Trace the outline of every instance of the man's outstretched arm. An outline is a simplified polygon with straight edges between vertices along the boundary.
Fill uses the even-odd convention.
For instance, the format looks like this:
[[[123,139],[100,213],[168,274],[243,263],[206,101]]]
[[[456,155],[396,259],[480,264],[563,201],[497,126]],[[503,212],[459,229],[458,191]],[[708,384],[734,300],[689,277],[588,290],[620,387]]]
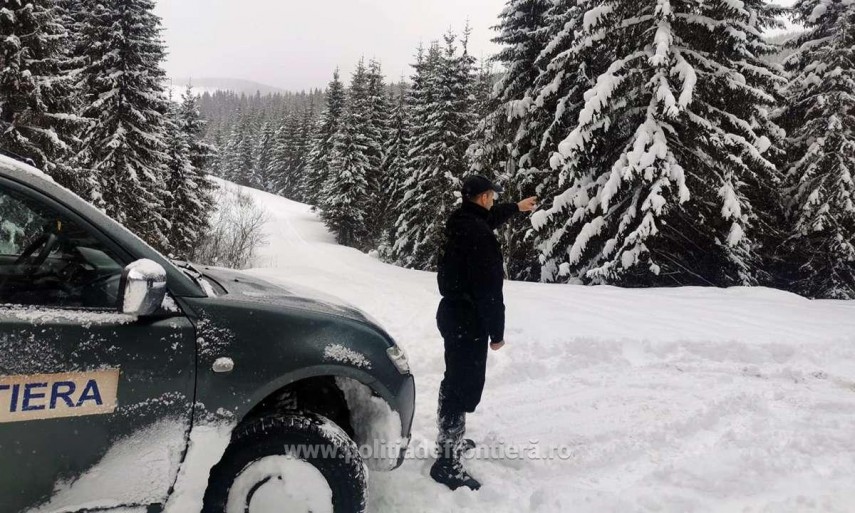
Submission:
[[[516,203],[504,203],[496,204],[489,210],[488,223],[491,229],[497,229],[515,214],[521,212],[528,212],[533,211],[536,205],[537,197],[531,197]]]

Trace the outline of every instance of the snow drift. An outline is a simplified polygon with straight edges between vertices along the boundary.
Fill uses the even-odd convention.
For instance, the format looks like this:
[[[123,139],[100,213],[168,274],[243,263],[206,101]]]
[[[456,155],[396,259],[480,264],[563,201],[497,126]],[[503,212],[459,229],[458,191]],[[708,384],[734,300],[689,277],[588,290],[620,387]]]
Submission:
[[[353,249],[338,246],[308,206],[253,190],[248,191],[270,213],[266,229],[269,241],[251,272],[273,282],[303,284],[341,297],[376,317],[408,352],[419,390],[411,458],[395,473],[372,472],[369,512],[522,512],[732,511],[747,512],[849,511],[855,500],[852,476],[855,454],[855,302],[810,301],[791,294],[763,288],[697,288],[637,290],[506,282],[507,347],[490,355],[486,395],[477,413],[468,417],[468,434],[483,448],[499,449],[486,458],[481,451],[466,464],[485,485],[479,492],[450,492],[427,477],[435,434],[436,396],[443,369],[442,342],[433,320],[439,299],[435,274],[393,267]]]

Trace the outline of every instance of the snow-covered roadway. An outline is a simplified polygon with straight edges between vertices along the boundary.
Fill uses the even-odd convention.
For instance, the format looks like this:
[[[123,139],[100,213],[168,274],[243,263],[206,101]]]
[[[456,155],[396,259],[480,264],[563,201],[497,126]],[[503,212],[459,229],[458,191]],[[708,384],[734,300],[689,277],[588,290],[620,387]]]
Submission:
[[[487,390],[478,412],[469,416],[467,434],[505,459],[484,454],[466,463],[485,486],[478,492],[450,492],[427,477],[432,460],[412,458],[394,473],[371,473],[370,513],[443,512],[741,512],[855,512],[855,302],[810,301],[775,290],[736,288],[725,290],[696,288],[631,290],[506,282],[507,347],[490,355]],[[257,191],[249,191],[269,213],[268,242],[251,272],[274,282],[296,283],[337,295],[375,316],[408,352],[419,390],[413,445],[417,454],[434,445],[436,396],[443,369],[442,342],[433,320],[439,299],[434,274],[393,267],[353,249],[339,246],[307,206]],[[554,459],[531,459],[534,446],[542,457],[554,452]]]

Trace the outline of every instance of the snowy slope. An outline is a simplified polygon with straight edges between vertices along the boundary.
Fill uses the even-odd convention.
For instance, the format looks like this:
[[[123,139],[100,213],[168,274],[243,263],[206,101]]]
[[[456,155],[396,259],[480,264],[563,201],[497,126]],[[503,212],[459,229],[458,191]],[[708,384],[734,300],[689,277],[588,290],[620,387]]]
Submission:
[[[507,282],[508,347],[490,355],[487,390],[478,412],[470,416],[468,434],[484,447],[499,444],[530,456],[533,446],[542,454],[561,447],[569,459],[477,458],[466,463],[485,485],[480,492],[450,492],[427,477],[431,459],[410,459],[396,472],[371,474],[370,512],[637,512],[752,512],[851,511],[855,504],[855,302],[810,301],[770,289],[671,289],[629,290]],[[443,371],[442,343],[433,318],[439,300],[434,274],[392,267],[350,248],[340,247],[307,206],[257,191],[249,191],[269,211],[268,242],[253,273],[272,281],[292,282],[336,294],[377,318],[408,352],[417,382],[418,400],[413,443],[415,449],[433,447],[437,387]]]
[[[169,80],[170,84],[169,88],[173,93],[173,97],[179,97],[185,91],[187,84],[192,84],[194,93],[199,94],[206,92],[213,93],[217,91],[232,91],[238,94],[255,95],[257,92],[263,95],[279,93],[285,92],[284,90],[273,86],[252,81],[232,78],[215,77],[211,78],[174,77]]]

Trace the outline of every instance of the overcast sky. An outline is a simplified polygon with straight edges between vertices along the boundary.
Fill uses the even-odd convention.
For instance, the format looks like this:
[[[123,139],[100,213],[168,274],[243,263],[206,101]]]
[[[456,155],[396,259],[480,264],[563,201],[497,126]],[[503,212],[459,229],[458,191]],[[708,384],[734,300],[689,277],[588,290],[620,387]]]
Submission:
[[[345,81],[360,56],[381,60],[388,79],[394,81],[411,74],[410,64],[418,44],[440,38],[449,28],[461,32],[468,18],[473,31],[470,44],[470,52],[478,58],[492,55],[498,48],[489,41],[495,36],[492,29],[506,0],[157,0],[157,14],[163,18],[164,36],[169,53],[165,66],[169,76],[197,78],[224,77],[251,80],[290,90],[325,87],[336,66],[341,67]],[[783,4],[791,4],[793,0],[775,0]]]
[[[468,18],[473,29],[470,50],[477,57],[492,55],[496,48],[490,41],[494,34],[490,29],[496,22],[506,0],[157,0],[156,12],[163,18],[164,36],[169,53],[165,66],[168,74],[174,77],[225,77],[252,80],[291,90],[326,86],[336,66],[340,66],[346,78],[360,56],[379,59],[389,80],[394,81],[411,73],[410,64],[420,41],[428,42],[440,38],[450,28],[461,32]]]

